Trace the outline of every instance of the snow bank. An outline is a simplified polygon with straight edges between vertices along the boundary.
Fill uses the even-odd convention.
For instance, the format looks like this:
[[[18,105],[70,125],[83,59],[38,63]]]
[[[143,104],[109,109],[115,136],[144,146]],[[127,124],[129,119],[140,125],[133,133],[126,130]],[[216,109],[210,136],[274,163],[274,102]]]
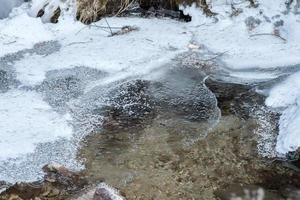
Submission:
[[[300,145],[300,133],[299,129],[300,119],[300,71],[290,77],[282,83],[274,87],[270,92],[270,94],[266,101],[267,105],[272,107],[283,111],[280,120],[279,135],[277,141],[277,151],[282,154],[284,154],[290,151],[295,151]]]
[[[34,44],[40,42],[54,39],[54,34],[49,31],[43,24],[40,19],[34,18],[29,17],[26,13],[22,12],[24,13],[18,14],[11,19],[7,19],[3,20],[0,24],[0,56],[4,56],[6,54],[13,53],[23,49],[32,48]]]
[[[300,63],[300,21],[299,23],[300,15],[294,15],[293,13],[283,14],[286,10],[285,1],[260,0],[258,8],[249,8],[249,1],[239,1],[234,4],[236,11],[242,11],[236,16],[230,16],[233,12],[230,1],[221,1],[213,0],[211,9],[219,14],[214,18],[207,18],[202,15],[198,8],[191,7],[184,8],[184,12],[191,15],[193,20],[189,27],[194,32],[195,38],[199,43],[204,44],[213,52],[227,52],[222,58],[227,67],[234,71],[243,70],[253,68],[258,68],[262,69],[266,68],[283,67]],[[248,22],[254,26],[251,30],[246,24],[247,19],[249,22],[249,17],[253,17],[258,23]],[[277,29],[284,40],[271,34]],[[257,34],[267,34],[265,35],[255,35]],[[257,75],[253,75],[253,79]]]

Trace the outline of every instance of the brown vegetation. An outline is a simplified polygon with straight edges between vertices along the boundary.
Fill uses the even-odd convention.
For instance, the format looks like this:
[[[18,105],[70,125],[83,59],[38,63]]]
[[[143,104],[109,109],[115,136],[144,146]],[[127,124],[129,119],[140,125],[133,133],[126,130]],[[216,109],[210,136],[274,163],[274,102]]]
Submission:
[[[200,8],[201,8],[206,15],[211,16],[216,15],[210,9],[208,4],[207,4],[206,0],[77,0],[77,19],[85,24],[89,24],[96,21],[100,20],[103,16],[110,15],[117,15],[128,8],[128,7],[134,3],[138,3],[142,9],[146,10],[152,7],[156,9],[160,8],[170,10],[178,10],[180,4],[186,5],[190,5],[194,2]]]

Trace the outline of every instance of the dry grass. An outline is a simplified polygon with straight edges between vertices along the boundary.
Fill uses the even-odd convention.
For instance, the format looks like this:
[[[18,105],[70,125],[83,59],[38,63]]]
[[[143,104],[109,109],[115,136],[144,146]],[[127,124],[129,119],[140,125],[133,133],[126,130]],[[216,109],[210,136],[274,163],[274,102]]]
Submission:
[[[89,24],[93,22],[98,20],[98,16],[105,13],[106,11],[106,5],[108,1],[109,0],[77,0],[77,19],[85,24]]]
[[[118,15],[125,11],[135,0],[77,0],[77,19],[85,24],[89,24],[96,21],[100,20],[103,16],[108,14],[113,15]]]
[[[85,24],[89,24],[96,21],[100,20],[103,16],[108,15],[119,15],[125,11],[131,5],[136,2],[142,6],[140,7],[148,8],[153,6],[156,7],[160,7],[171,10],[178,9],[179,5],[183,4],[190,5],[195,2],[197,6],[202,9],[207,16],[211,16],[216,15],[210,9],[207,0],[77,0],[77,19]]]

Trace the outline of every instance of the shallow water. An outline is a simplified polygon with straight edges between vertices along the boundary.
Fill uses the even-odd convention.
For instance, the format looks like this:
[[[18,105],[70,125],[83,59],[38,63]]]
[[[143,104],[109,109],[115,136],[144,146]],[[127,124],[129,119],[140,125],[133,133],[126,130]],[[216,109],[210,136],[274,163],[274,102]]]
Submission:
[[[274,150],[274,146],[270,146],[276,138],[278,115],[266,109],[263,105],[265,97],[254,92],[255,85],[242,85],[225,83],[208,79],[207,85],[217,96],[219,106],[222,112],[222,117],[213,123],[209,121],[191,121],[184,119],[173,110],[166,110],[159,108],[154,118],[146,121],[138,126],[113,129],[107,129],[90,135],[85,138],[79,157],[84,160],[87,175],[92,183],[105,180],[106,182],[119,188],[124,196],[131,199],[230,199],[231,193],[236,193],[237,197],[245,197],[248,195],[242,191],[258,192],[262,190],[266,199],[275,199],[286,198],[295,199],[299,198],[295,188],[299,188],[299,174],[293,170],[293,164],[277,161],[262,157],[262,152],[269,156]],[[262,132],[271,137],[263,137]]]

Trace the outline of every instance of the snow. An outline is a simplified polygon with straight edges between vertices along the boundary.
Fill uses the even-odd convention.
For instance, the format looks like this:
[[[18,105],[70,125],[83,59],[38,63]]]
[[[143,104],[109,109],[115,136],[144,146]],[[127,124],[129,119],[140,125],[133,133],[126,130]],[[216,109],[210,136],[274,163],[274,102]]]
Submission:
[[[41,9],[41,7],[44,11],[44,15],[41,17],[42,21],[42,22],[46,23],[50,22],[50,18],[51,18],[54,12],[58,7],[62,5],[61,1],[59,0],[33,0],[32,3],[31,7],[28,13],[31,17],[36,17]]]
[[[0,106],[1,104],[0,113],[0,144],[1,148],[0,155],[0,161],[26,154],[31,153],[34,151],[36,143],[42,143],[56,140],[59,137],[64,137],[68,138],[72,136],[72,129],[68,124],[68,116],[62,116],[54,112],[48,104],[42,100],[42,96],[35,92],[31,91],[10,90],[9,92],[0,95]]]
[[[45,73],[51,70],[66,68],[71,68],[75,66],[85,66],[98,69],[112,74],[120,71],[130,73],[146,73],[147,68],[151,69],[161,64],[180,51],[187,50],[187,45],[190,38],[187,34],[183,34],[184,30],[182,26],[177,22],[167,20],[163,20],[151,19],[153,20],[132,18],[133,19],[119,18],[112,18],[108,19],[112,26],[120,27],[124,25],[130,25],[140,27],[139,31],[133,32],[125,36],[107,37],[108,33],[102,31],[96,28],[88,28],[81,30],[83,25],[76,23],[72,23],[77,29],[72,32],[67,34],[63,31],[62,35],[57,35],[56,39],[62,43],[63,47],[60,51],[45,57],[44,55],[30,55],[15,64],[18,79],[25,85],[35,85],[43,81]],[[166,35],[160,34],[160,26],[164,26],[164,31],[169,33]],[[106,24],[100,21],[97,25],[102,26]],[[169,49],[179,49],[174,51]],[[143,24],[149,24],[146,26]]]
[[[242,13],[235,17],[229,17],[231,10],[230,4],[222,3],[222,1],[213,1],[219,4],[213,3],[212,10],[219,13],[215,19],[202,17],[197,8],[193,7],[186,8],[184,11],[192,16],[193,21],[189,26],[193,31],[195,36],[195,40],[209,48],[213,52],[226,52],[225,56],[223,56],[223,60],[227,66],[232,69],[259,68],[264,68],[283,67],[288,65],[292,65],[300,63],[300,36],[299,38],[300,28],[299,24],[300,15],[289,14],[283,15],[281,11],[285,8],[283,1],[273,1],[265,0],[260,2],[259,8],[247,8],[248,2],[237,4],[236,7],[242,9]],[[279,28],[282,37],[287,38],[286,42],[277,37],[271,35],[259,36],[250,36],[257,34],[265,33],[269,34],[273,33],[274,23],[282,19],[284,22],[284,26]],[[245,24],[245,21],[250,15],[262,21],[254,30],[249,30]]]
[[[32,48],[35,43],[49,40],[54,39],[54,34],[47,30],[47,28],[43,24],[40,19],[28,17],[27,13],[23,13],[15,16],[11,19],[8,18],[1,21],[0,26],[0,46],[1,44],[0,52],[0,56],[4,56],[6,54],[13,53],[23,49]]]
[[[277,141],[277,145],[276,149],[279,153],[284,154],[290,151],[295,151],[300,145],[300,134],[299,130],[300,116],[300,72],[299,72],[292,75],[284,81],[273,88],[270,92],[269,96],[266,101],[266,105],[278,109],[283,110],[280,120],[279,135]]]
[[[50,2],[50,6],[46,8],[46,15],[41,18],[35,18],[40,4],[44,5],[45,1],[34,0],[31,8],[28,3],[24,3],[21,7],[14,9],[9,18],[0,20],[0,58],[22,52],[22,57],[13,61],[10,65],[19,83],[18,87],[11,89],[5,93],[0,93],[0,170],[0,178],[9,181],[19,181],[31,179],[40,172],[38,166],[52,161],[48,154],[43,154],[38,164],[26,163],[27,167],[32,168],[30,175],[22,174],[15,176],[7,175],[17,173],[19,168],[25,165],[18,165],[22,159],[27,159],[29,154],[34,159],[37,147],[42,148],[42,152],[50,151],[55,141],[62,139],[71,140],[77,133],[72,125],[73,120],[70,113],[58,113],[56,109],[49,105],[42,93],[35,89],[45,80],[47,72],[55,70],[71,69],[82,66],[99,70],[109,75],[105,79],[89,81],[84,90],[84,95],[99,85],[105,85],[119,80],[148,74],[169,62],[180,53],[188,51],[191,43],[199,46],[199,52],[203,47],[214,53],[225,53],[220,58],[226,71],[235,79],[259,80],[274,79],[282,74],[274,73],[271,69],[283,68],[300,63],[300,36],[299,16],[292,13],[284,14],[284,1],[261,0],[259,8],[249,8],[247,2],[242,2],[235,4],[236,8],[244,11],[237,16],[230,17],[232,10],[228,1],[212,1],[212,10],[220,14],[210,19],[206,17],[194,6],[185,8],[184,13],[192,15],[192,23],[183,23],[168,19],[118,18],[107,18],[112,27],[121,27],[128,24],[140,29],[124,35],[109,37],[109,33],[100,28],[93,26],[88,27],[74,20],[71,9],[67,12],[64,8],[58,24],[44,23],[49,21],[49,14],[60,5],[63,9],[67,4],[56,0]],[[300,74],[296,73],[270,91],[270,95],[266,102],[268,106],[282,110],[277,148],[278,152],[283,154],[300,146],[300,140],[295,139],[299,135],[296,126],[300,120],[300,109],[298,105],[300,94]],[[47,53],[39,53],[36,44],[47,45],[49,41],[60,43],[59,48]],[[285,21],[283,26],[276,27],[285,41],[272,35],[256,36],[252,35],[263,33],[273,34],[275,23],[281,20]],[[245,21],[250,15],[259,20],[260,24],[252,29],[246,26]],[[75,154],[69,152],[74,150],[73,146],[67,153],[61,149],[57,149],[58,154],[65,158],[75,159]],[[14,166],[14,172],[7,168],[2,169],[1,160],[10,159],[10,166]],[[107,26],[105,22],[99,21],[95,26]],[[53,142],[52,146],[46,144],[44,148],[39,145]],[[61,160],[62,164],[67,161]]]

